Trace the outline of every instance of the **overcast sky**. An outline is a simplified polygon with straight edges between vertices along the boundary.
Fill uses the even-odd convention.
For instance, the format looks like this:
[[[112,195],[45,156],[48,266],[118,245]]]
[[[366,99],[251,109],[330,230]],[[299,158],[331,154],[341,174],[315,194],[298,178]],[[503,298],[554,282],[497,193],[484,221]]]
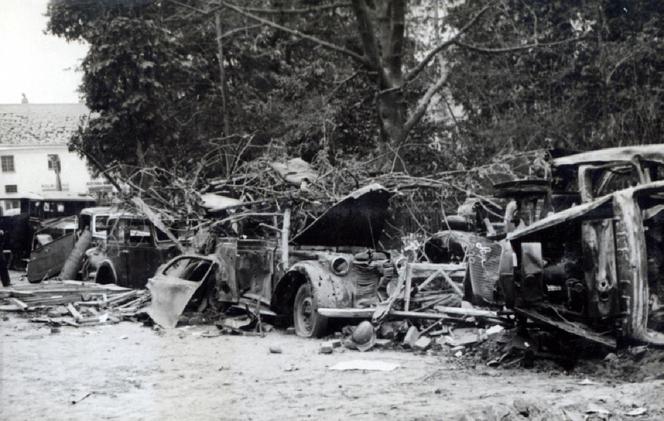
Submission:
[[[79,96],[76,91],[81,81],[81,73],[75,70],[85,55],[87,48],[83,43],[67,43],[64,39],[44,34],[47,18],[44,16],[48,0],[0,0],[0,103],[21,103],[21,93],[25,93],[31,103],[69,103],[78,102]]]

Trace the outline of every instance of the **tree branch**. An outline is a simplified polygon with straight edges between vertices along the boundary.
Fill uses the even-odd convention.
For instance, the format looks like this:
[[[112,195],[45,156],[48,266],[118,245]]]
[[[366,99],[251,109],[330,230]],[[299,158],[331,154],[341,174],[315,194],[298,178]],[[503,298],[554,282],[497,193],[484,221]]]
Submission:
[[[413,128],[421,119],[425,113],[434,94],[440,90],[444,86],[447,81],[447,75],[443,73],[436,83],[430,87],[419,101],[415,109],[404,125],[401,142],[405,141],[409,133]]]
[[[219,9],[219,7],[214,8],[210,10],[205,10],[192,6],[189,5],[176,0],[166,0],[174,4],[185,8],[199,13],[205,15],[211,14],[213,13]]]
[[[315,43],[323,47],[350,57],[365,65],[369,65],[369,63],[365,57],[345,48],[306,34],[294,29],[289,28],[276,23],[269,20],[245,11],[242,8],[222,0],[221,4],[225,7],[243,16],[273,28]]]
[[[438,53],[456,43],[458,39],[470,29],[479,19],[486,12],[492,7],[491,3],[482,9],[451,38],[441,44],[428,53],[422,61],[405,76],[405,80],[406,82],[410,81],[416,77],[429,63]]]
[[[519,46],[515,46],[495,48],[479,46],[464,43],[464,42],[456,40],[454,44],[458,46],[478,53],[491,54],[497,54],[521,51],[534,48],[550,47],[580,41],[587,38],[583,36],[547,43],[542,43],[536,42],[532,44],[528,44]]]
[[[233,29],[225,32],[221,35],[221,38],[224,39],[232,36],[238,33],[253,29],[261,28],[264,24],[255,24]]]
[[[353,0],[352,4],[355,14],[358,26],[358,30],[367,60],[373,65],[376,70],[380,70],[380,62],[378,52],[378,44],[375,36],[375,32],[373,26],[369,13],[368,6],[364,0]]]
[[[305,8],[279,9],[253,8],[241,8],[246,12],[254,13],[271,14],[298,14],[316,12],[324,11],[326,10],[340,8],[350,7],[352,3],[346,2],[339,2],[337,3],[333,3],[328,5],[312,6]]]

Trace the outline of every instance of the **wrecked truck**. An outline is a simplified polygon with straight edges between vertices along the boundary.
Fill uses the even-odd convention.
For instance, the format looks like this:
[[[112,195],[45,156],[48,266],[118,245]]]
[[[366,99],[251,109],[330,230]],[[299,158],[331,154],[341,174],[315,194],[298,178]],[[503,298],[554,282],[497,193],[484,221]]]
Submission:
[[[634,340],[664,346],[664,336],[653,329],[661,327],[662,311],[661,302],[664,298],[664,213],[664,144],[606,149],[561,157],[552,161],[549,179],[519,180],[497,185],[497,196],[508,200],[501,232],[492,236],[448,231],[436,234],[433,238],[434,251],[444,257],[454,252],[467,261],[466,296],[474,301],[489,305],[504,305],[515,310],[523,321],[530,319],[612,347]]]
[[[328,319],[317,312],[319,308],[346,308],[375,306],[379,300],[379,290],[395,273],[388,253],[378,250],[378,240],[383,228],[391,193],[380,185],[372,184],[356,191],[342,199],[289,240],[290,211],[261,215],[269,217],[281,217],[282,225],[271,238],[218,238],[214,254],[208,255],[183,255],[168,262],[147,282],[152,294],[152,303],[148,312],[155,322],[165,327],[174,327],[180,314],[192,299],[197,302],[202,294],[216,302],[230,305],[243,303],[253,308],[258,305],[266,308],[274,314],[291,320],[298,336],[317,337],[326,334]]]
[[[524,316],[612,347],[634,340],[664,346],[664,334],[653,329],[661,315],[661,302],[664,298],[664,180],[664,144],[634,147],[613,148],[554,159],[554,168],[560,173],[567,172],[580,197],[580,204],[548,215],[508,234],[507,238],[515,259],[513,275],[504,274],[501,279],[506,304]]]

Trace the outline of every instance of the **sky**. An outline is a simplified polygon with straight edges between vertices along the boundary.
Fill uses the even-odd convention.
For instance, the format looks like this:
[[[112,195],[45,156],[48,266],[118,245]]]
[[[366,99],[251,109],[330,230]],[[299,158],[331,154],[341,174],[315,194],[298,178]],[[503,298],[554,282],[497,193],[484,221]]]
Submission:
[[[25,93],[30,103],[74,103],[80,101],[77,89],[81,82],[82,73],[76,70],[87,52],[86,44],[79,43],[68,43],[64,39],[45,34],[47,18],[44,16],[49,0],[0,0],[0,104],[15,104],[21,102],[21,94]]]

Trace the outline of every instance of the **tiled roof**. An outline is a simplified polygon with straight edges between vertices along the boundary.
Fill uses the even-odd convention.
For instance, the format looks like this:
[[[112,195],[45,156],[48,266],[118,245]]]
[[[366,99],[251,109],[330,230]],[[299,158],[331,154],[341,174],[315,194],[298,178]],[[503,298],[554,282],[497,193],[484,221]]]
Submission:
[[[43,145],[66,144],[71,136],[77,129],[80,118],[88,115],[88,109],[82,104],[0,104],[0,144],[19,145]]]

